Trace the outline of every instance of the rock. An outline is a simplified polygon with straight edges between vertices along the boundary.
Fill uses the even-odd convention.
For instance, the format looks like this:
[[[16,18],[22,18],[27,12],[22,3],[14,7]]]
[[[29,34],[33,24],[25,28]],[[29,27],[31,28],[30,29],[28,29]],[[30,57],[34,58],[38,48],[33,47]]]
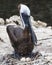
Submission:
[[[46,56],[45,58],[49,61],[50,60],[52,60],[52,56]]]
[[[45,27],[47,26],[47,23],[43,22],[39,20],[37,21],[38,25]]]
[[[0,55],[0,62],[3,62],[4,59],[3,55]]]
[[[37,65],[35,63],[32,65]]]
[[[7,24],[14,22],[9,20],[11,19],[6,19],[6,24]]]
[[[27,57],[26,60],[27,62],[32,60],[30,59],[32,58]]]
[[[41,20],[35,21],[31,16],[31,22],[32,26],[39,27],[46,27],[47,25],[47,23],[40,21]]]
[[[19,60],[22,61],[26,61],[25,57],[23,57]]]
[[[23,57],[19,60],[22,61],[28,61],[26,62],[31,61],[31,58],[27,57],[28,58]]]
[[[0,40],[1,42],[5,42],[4,41],[1,37]]]
[[[52,29],[52,26],[48,26],[47,28]]]
[[[8,19],[6,19],[6,23],[14,23],[12,22],[19,23],[21,25],[22,24],[19,16],[15,15],[12,16]]]
[[[3,25],[5,21],[4,20],[3,18],[0,18],[0,24],[2,24]]]

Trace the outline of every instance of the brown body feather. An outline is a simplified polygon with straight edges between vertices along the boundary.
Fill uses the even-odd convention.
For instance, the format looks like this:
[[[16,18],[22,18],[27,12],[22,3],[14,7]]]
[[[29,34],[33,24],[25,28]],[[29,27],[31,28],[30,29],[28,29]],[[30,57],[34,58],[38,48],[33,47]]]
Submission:
[[[7,32],[11,41],[11,43],[15,51],[20,54],[25,55],[31,53],[34,47],[34,45],[31,40],[31,35],[29,31],[29,28],[27,26],[24,30],[20,27],[15,27],[14,25],[11,25],[7,26]]]

